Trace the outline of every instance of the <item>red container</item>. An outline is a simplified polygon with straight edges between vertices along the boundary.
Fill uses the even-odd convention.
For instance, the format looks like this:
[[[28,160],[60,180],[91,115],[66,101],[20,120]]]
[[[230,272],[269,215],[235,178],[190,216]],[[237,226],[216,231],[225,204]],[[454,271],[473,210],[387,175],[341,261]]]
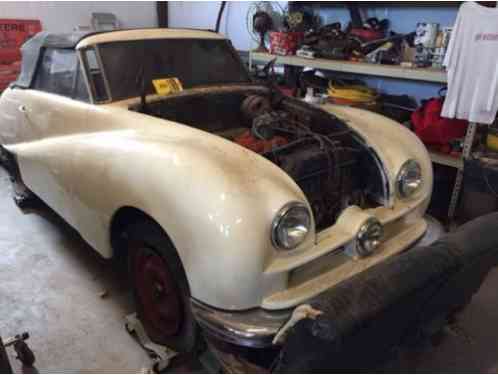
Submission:
[[[415,132],[425,144],[437,146],[447,146],[452,140],[464,137],[466,133],[468,122],[465,120],[451,119],[442,117],[441,115],[443,104],[443,98],[432,98],[427,101],[411,115],[411,121],[414,126]],[[443,152],[449,152],[450,147],[439,150]]]
[[[21,56],[20,48],[25,41],[41,30],[41,24],[39,20],[0,19],[0,92],[6,88],[10,82],[14,81],[19,73]]]
[[[10,74],[0,75],[0,93],[6,88],[7,88],[9,84],[15,80],[16,80],[18,74],[16,73],[14,74]]]
[[[304,37],[304,32],[270,32],[270,53],[280,55],[295,55],[296,52],[300,44]]]
[[[379,31],[365,28],[352,28],[349,34],[360,38],[362,41],[367,42],[381,39],[385,37],[385,33],[383,31]]]

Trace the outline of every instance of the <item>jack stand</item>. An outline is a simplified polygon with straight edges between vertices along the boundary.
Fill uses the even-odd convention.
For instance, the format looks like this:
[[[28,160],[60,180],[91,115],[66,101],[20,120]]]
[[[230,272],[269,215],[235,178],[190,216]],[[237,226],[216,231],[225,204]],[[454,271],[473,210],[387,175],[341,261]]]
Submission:
[[[2,343],[5,348],[12,346],[17,355],[16,359],[20,360],[24,366],[32,367],[35,361],[35,357],[34,354],[25,341],[30,337],[28,332],[23,333],[7,339]]]
[[[165,346],[153,343],[148,336],[141,322],[137,317],[136,313],[133,313],[125,317],[125,328],[138,342],[145,350],[152,360],[152,365],[148,372],[149,373],[159,373],[165,370],[169,366],[172,359],[178,355],[178,353]]]

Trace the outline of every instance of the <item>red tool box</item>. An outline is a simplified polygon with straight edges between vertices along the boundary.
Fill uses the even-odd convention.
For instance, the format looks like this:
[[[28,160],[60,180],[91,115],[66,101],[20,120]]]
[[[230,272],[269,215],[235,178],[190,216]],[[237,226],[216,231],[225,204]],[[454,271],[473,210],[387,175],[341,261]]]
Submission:
[[[304,33],[300,32],[270,32],[270,53],[280,55],[295,55],[296,51],[304,37]]]

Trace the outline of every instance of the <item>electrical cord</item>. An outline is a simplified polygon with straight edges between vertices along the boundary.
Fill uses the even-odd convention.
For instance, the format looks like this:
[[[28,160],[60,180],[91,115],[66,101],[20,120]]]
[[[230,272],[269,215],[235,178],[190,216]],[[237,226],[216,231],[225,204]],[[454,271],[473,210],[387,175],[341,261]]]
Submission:
[[[340,85],[329,82],[327,93],[330,98],[334,101],[339,103],[343,103],[347,102],[353,104],[372,104],[376,102],[378,98],[378,95],[376,91],[372,89],[365,86],[359,85]]]
[[[222,1],[220,6],[218,14],[215,28],[215,32],[218,33],[220,28],[220,25],[223,13],[224,10],[226,5],[226,1]]]

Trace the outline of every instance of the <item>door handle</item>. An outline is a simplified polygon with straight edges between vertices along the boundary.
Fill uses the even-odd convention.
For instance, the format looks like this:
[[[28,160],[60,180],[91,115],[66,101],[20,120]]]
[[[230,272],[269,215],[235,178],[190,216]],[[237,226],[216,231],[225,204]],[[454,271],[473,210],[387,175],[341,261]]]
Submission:
[[[27,113],[28,111],[27,107],[24,105],[20,105],[18,108],[19,112],[23,113]]]

